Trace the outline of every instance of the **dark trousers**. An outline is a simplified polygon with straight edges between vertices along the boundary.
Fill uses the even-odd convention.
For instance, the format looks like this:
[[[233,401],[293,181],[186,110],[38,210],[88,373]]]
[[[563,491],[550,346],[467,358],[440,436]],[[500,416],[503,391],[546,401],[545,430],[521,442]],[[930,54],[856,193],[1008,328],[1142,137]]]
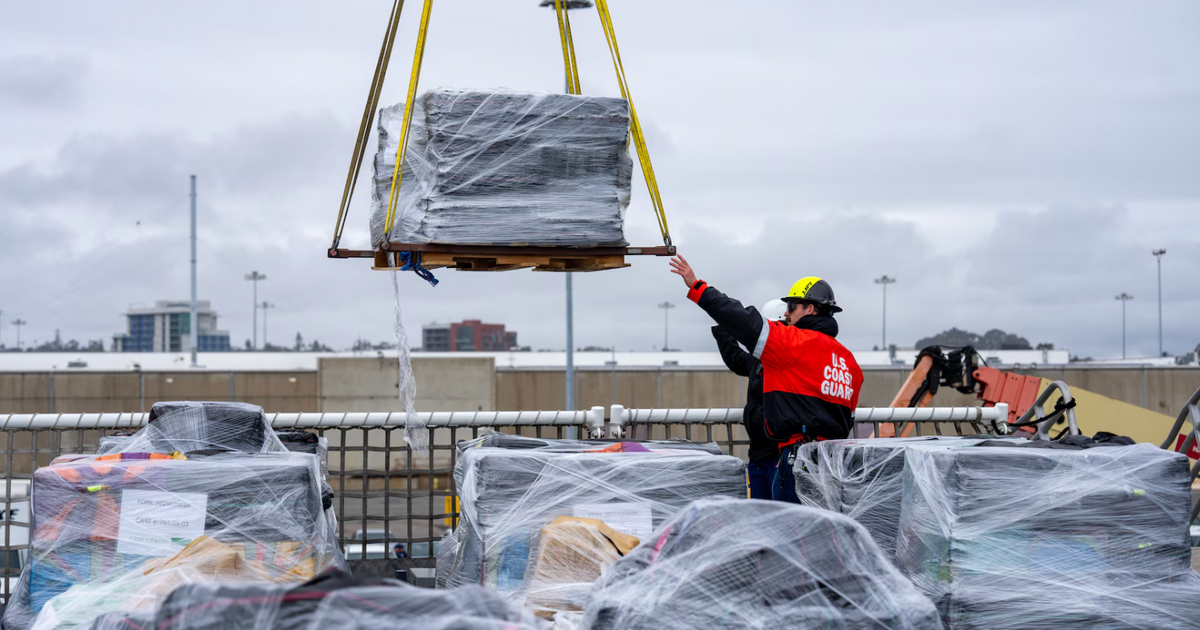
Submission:
[[[771,484],[771,499],[793,503],[800,503],[796,490],[794,474],[792,470],[799,444],[795,444],[784,448],[774,466]]]
[[[750,499],[772,500],[771,483],[774,473],[775,463],[774,459],[761,459],[748,462],[747,468]]]

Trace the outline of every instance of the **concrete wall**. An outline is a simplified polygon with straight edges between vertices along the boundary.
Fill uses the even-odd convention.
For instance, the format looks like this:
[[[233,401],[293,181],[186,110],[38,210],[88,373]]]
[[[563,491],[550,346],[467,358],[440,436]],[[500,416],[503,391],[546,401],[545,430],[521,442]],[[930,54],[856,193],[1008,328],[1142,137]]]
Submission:
[[[317,374],[313,372],[245,372],[229,373],[207,372],[61,372],[53,373],[0,373],[0,413],[24,413],[131,412],[148,411],[154,402],[162,400],[237,400],[260,405],[271,411],[286,412],[311,411],[318,409]]]
[[[404,411],[399,398],[398,358],[323,358],[318,361],[319,405],[311,410],[330,412]],[[416,409],[420,411],[490,411],[496,409],[496,382],[493,358],[462,358],[436,359],[413,357],[412,365],[417,386]]]
[[[179,371],[171,372],[18,372],[0,373],[0,413],[137,412],[159,400],[238,400],[258,404],[272,412],[317,411],[400,411],[396,358],[321,358],[317,371],[220,373]],[[492,358],[414,358],[414,372],[418,383],[417,408],[423,411],[498,410],[557,410],[565,407],[565,384],[563,371],[495,368]],[[734,407],[744,405],[745,381],[726,371],[708,369],[616,370],[577,370],[577,404],[580,409],[616,403],[634,407]],[[1200,383],[1200,369],[1069,367],[1014,371],[1053,380],[1063,379],[1070,385],[1172,417]],[[859,403],[864,406],[888,406],[908,374],[904,369],[868,368]],[[933,403],[942,406],[976,405],[975,397],[942,388]]]

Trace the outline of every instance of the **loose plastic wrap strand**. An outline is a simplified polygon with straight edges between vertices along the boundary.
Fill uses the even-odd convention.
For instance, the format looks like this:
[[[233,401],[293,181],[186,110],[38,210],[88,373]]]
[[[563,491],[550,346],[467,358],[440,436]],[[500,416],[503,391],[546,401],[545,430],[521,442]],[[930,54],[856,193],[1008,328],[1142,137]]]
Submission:
[[[234,582],[299,583],[311,578],[324,568],[347,566],[337,545],[329,490],[317,455],[289,451],[268,424],[261,408],[245,404],[183,402],[154,404],[148,425],[103,456],[63,456],[33,473],[30,560],[22,575],[21,586],[6,609],[3,624],[6,629],[54,630],[80,627],[102,613],[146,614],[175,587],[186,584]]]
[[[415,409],[416,387],[415,377],[412,370],[411,351],[408,338],[403,323],[398,271],[392,271],[392,281],[394,292],[394,330],[398,355],[398,383],[399,397],[405,411],[405,421],[404,438],[412,451],[423,456],[428,454],[429,440],[427,426],[420,418]]]
[[[1105,630],[1197,628],[1200,623],[1200,584],[1190,565],[1188,526],[1190,491],[1187,457],[1145,444],[1074,451],[1046,448],[979,446],[949,450],[907,449],[897,559],[900,567],[938,606],[950,630],[1044,630],[1066,628]]]
[[[420,95],[416,100],[391,233],[392,242],[423,243],[582,246],[625,245],[623,223],[631,192],[632,162],[628,153],[629,107],[624,99],[557,94],[537,94],[440,88]],[[382,244],[403,116],[403,103],[380,110],[371,220],[373,246]]]
[[[933,604],[892,566],[861,525],[845,516],[810,507],[760,500],[735,501],[714,499],[695,502],[655,531],[651,538],[610,568],[596,584],[582,622],[590,630],[688,630],[714,628],[819,628],[823,630],[933,630],[942,627]]]
[[[650,535],[654,528],[694,499],[715,496],[746,497],[745,464],[736,458],[705,452],[709,445],[618,443],[536,440],[488,437],[461,446],[455,475],[462,502],[458,529],[444,543],[438,558],[438,581],[441,586],[481,584],[548,617],[564,611],[581,611],[589,588],[605,567]],[[512,448],[478,446],[484,443],[506,444]]]

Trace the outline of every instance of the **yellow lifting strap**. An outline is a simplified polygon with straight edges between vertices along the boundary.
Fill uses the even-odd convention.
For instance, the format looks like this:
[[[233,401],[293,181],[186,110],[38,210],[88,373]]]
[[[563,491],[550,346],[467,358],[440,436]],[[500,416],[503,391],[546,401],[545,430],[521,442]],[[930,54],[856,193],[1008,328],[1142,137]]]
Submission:
[[[564,0],[554,0],[556,15],[560,33],[560,38],[562,43],[568,93],[575,95],[581,94],[581,89],[569,19],[569,13]]]
[[[403,167],[406,154],[406,147],[417,89],[424,53],[433,0],[425,0],[416,46],[402,125],[401,136],[399,141],[385,222],[385,242],[390,241],[391,234],[395,212],[395,202],[402,178]]]
[[[672,245],[662,200],[654,173],[650,157],[625,76],[614,29],[606,0],[595,0],[595,4],[600,17],[613,60],[622,97],[628,101],[630,107],[631,123],[631,131],[645,179],[663,238],[667,246]]]
[[[354,187],[357,181],[368,142],[385,76],[391,56],[403,6],[403,0],[394,0],[392,11],[369,92],[358,134],[339,209],[331,250],[336,250],[339,246],[352,200]]]
[[[597,9],[614,64],[621,95],[630,105],[631,133],[665,245],[672,245],[663,204],[644,137],[627,83],[613,26],[606,0],[596,0]],[[397,193],[401,185],[408,137],[424,53],[433,0],[425,0],[417,41],[401,132],[385,221],[385,242],[390,240],[396,209]],[[568,92],[577,95],[581,93],[578,70],[567,8],[565,0],[554,0],[562,44]],[[393,28],[399,17],[399,7],[393,12]],[[390,54],[391,40],[385,38],[385,47]],[[360,128],[360,145],[365,148],[365,141]],[[382,85],[382,76],[377,66],[377,80]],[[377,103],[378,93],[373,83],[373,94]],[[343,222],[343,212],[339,212],[339,227]],[[335,247],[341,232],[335,232]],[[381,60],[383,71],[386,72],[386,61]],[[358,170],[351,167],[356,180]],[[348,176],[347,188],[353,188]],[[394,29],[388,36],[394,40]],[[397,0],[398,5],[402,5],[402,0]]]

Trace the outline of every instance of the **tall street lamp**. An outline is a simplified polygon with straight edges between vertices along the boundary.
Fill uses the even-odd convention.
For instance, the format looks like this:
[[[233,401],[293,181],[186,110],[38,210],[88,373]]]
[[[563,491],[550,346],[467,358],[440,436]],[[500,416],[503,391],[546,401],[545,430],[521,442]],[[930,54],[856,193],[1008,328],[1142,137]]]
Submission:
[[[663,351],[666,352],[669,348],[669,310],[675,308],[675,304],[666,301],[657,305],[658,308],[663,309],[664,313],[664,338]]]
[[[18,318],[12,322],[12,325],[16,327],[17,332],[16,339],[16,348],[20,351],[21,345],[21,327],[27,325],[26,321]]]
[[[1122,359],[1126,359],[1126,303],[1134,298],[1133,296],[1123,292],[1114,298],[1122,303]]]
[[[566,386],[566,406],[568,410],[575,411],[575,384],[573,356],[574,352],[573,331],[573,276],[572,272],[565,272],[566,301],[566,370],[565,374]],[[593,7],[591,0],[557,0],[567,12],[573,9],[584,9]],[[556,0],[542,0],[539,6],[556,8]],[[566,75],[565,86],[567,87],[566,92],[570,93],[570,69],[564,68]],[[568,429],[568,437],[573,437],[573,429]]]
[[[882,340],[883,344],[882,349],[887,352],[886,331],[886,289],[889,284],[894,284],[898,281],[895,277],[891,277],[885,274],[879,278],[874,279],[874,283],[877,284],[882,285],[883,307]]]
[[[257,281],[267,280],[267,276],[256,271],[250,273],[245,275],[245,280],[253,282],[253,301],[254,309],[253,320],[252,349],[257,349],[257,315],[259,304],[257,297]]]
[[[1154,249],[1152,253],[1156,258],[1157,264],[1158,286],[1158,356],[1163,356],[1162,298],[1161,269],[1161,262],[1162,256],[1166,254],[1167,250],[1164,248],[1160,249]]]

